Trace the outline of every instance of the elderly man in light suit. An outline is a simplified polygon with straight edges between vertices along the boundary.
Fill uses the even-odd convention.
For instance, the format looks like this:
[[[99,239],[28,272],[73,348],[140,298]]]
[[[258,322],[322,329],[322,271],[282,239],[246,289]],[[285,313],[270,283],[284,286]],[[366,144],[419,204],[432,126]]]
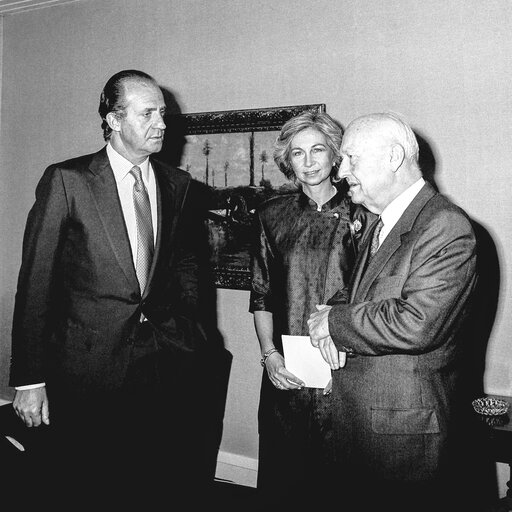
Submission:
[[[319,305],[308,321],[311,339],[333,370],[333,393],[336,398],[340,467],[347,468],[345,496],[354,498],[354,510],[460,510],[452,507],[458,497],[445,494],[452,488],[449,477],[453,471],[460,350],[463,344],[460,335],[476,281],[476,244],[471,222],[465,213],[423,180],[418,163],[418,145],[413,131],[401,117],[391,112],[361,116],[350,123],[343,138],[340,174],[348,181],[352,201],[363,205],[379,217],[361,247],[350,285],[348,304]]]

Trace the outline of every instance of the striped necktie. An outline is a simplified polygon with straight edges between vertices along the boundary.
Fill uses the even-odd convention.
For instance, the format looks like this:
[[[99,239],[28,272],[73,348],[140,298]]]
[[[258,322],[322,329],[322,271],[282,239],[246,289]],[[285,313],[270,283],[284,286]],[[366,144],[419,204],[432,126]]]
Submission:
[[[137,233],[137,243],[136,272],[142,294],[146,286],[153,257],[154,244],[151,209],[148,193],[142,179],[141,167],[135,166],[129,171],[135,177],[135,182],[133,188],[133,198],[135,210]]]
[[[380,216],[377,224],[373,233],[370,248],[369,257],[370,259],[374,256],[377,251],[379,247],[379,236],[381,231],[383,227],[383,222]]]

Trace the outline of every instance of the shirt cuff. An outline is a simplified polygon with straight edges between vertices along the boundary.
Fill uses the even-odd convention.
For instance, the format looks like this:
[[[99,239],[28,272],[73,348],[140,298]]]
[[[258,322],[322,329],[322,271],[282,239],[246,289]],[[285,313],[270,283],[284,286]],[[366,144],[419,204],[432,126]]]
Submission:
[[[34,389],[45,386],[45,385],[44,381],[43,383],[33,384],[30,385],[16,386],[15,387],[16,390],[25,390]]]

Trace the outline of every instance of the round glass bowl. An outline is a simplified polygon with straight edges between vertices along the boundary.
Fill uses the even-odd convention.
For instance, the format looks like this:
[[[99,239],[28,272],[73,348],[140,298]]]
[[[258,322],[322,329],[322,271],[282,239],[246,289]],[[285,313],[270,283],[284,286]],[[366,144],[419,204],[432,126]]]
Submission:
[[[509,408],[509,403],[505,400],[489,397],[484,397],[473,400],[472,404],[475,411],[479,414],[487,416],[498,416],[503,415],[507,413]]]

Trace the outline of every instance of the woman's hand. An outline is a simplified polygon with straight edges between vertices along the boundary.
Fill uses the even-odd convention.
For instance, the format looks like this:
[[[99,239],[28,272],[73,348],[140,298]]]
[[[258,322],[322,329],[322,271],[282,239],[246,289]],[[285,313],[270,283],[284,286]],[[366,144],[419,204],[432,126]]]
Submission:
[[[267,372],[270,380],[277,389],[285,391],[286,390],[300,389],[305,386],[305,383],[286,369],[284,362],[284,357],[278,352],[274,352],[266,359],[265,366]]]

